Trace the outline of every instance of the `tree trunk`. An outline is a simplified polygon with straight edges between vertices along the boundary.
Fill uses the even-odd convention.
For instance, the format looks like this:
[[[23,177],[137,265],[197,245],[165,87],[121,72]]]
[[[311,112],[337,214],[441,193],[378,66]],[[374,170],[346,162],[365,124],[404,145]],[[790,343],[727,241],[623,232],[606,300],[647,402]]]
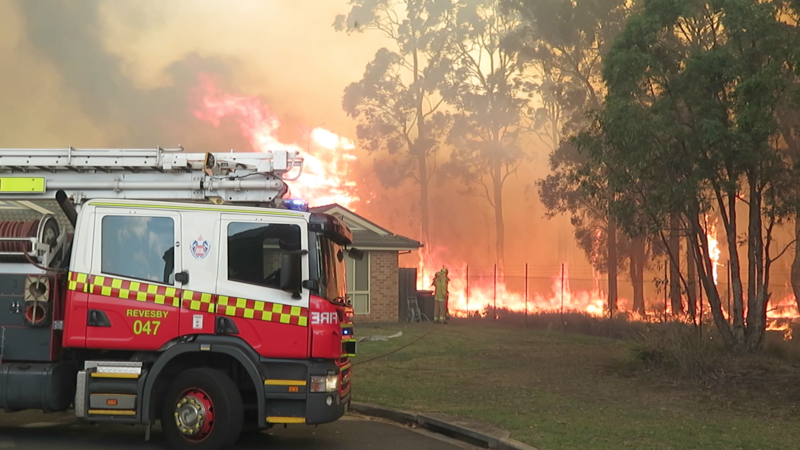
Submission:
[[[749,283],[748,290],[748,299],[747,322],[745,332],[747,350],[753,352],[761,349],[766,323],[766,301],[767,293],[765,283],[768,279],[765,275],[762,206],[762,192],[756,188],[758,172],[754,172],[749,178],[750,191],[748,243],[748,279]]]
[[[693,321],[697,318],[697,276],[696,259],[691,246],[691,237],[687,237],[686,241],[687,243],[687,303],[689,314]]]
[[[503,213],[503,198],[502,194],[503,186],[502,173],[500,163],[493,168],[492,178],[493,184],[493,193],[495,217],[496,235],[496,252],[498,269],[501,274],[504,273],[504,257],[505,235]]]
[[[737,347],[744,343],[744,317],[743,288],[741,280],[741,268],[738,254],[737,235],[737,227],[736,198],[733,192],[728,195],[728,203],[727,210],[729,219],[725,226],[726,236],[731,268],[731,279],[733,291],[733,335],[736,341]]]
[[[735,337],[727,321],[722,312],[720,298],[713,280],[713,268],[708,251],[708,238],[696,215],[689,218],[691,225],[692,244],[691,247],[696,259],[695,260],[701,286],[706,293],[715,325],[721,336],[722,341],[728,350],[733,351],[737,350],[739,346]]]
[[[645,240],[643,236],[633,239],[630,260],[630,274],[634,297],[633,300],[633,310],[641,316],[645,317],[644,288],[644,281],[645,249]]]
[[[607,260],[608,284],[608,307],[610,315],[613,316],[617,308],[617,298],[618,294],[617,289],[617,257],[616,224],[613,217],[609,217],[607,235]]]
[[[680,222],[678,213],[674,213],[670,215],[669,223],[670,229],[668,243],[670,256],[669,261],[669,293],[672,315],[677,316],[682,315],[684,311],[681,297],[680,274],[680,239],[679,232]]]
[[[429,226],[429,208],[427,160],[427,134],[424,111],[423,107],[424,103],[424,93],[418,82],[420,76],[419,59],[418,51],[415,49],[412,54],[413,60],[413,78],[416,85],[416,109],[417,135],[412,152],[416,156],[418,165],[418,179],[420,187],[420,222],[421,242],[425,253],[429,252],[431,247],[430,231]]]
[[[431,241],[429,229],[429,214],[427,164],[425,153],[423,150],[419,156],[418,154],[418,163],[420,174],[419,184],[420,186],[420,194],[421,242],[424,246],[423,249],[430,250],[431,245]],[[420,130],[422,130],[422,125],[420,125]]]

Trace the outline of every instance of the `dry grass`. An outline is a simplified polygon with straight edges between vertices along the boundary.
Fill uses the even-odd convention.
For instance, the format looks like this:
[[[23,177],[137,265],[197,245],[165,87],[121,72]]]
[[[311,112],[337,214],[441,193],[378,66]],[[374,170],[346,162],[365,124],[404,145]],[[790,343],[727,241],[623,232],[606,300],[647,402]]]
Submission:
[[[623,315],[610,320],[606,318],[598,318],[582,312],[566,311],[562,314],[558,312],[540,312],[527,314],[498,309],[498,322],[508,326],[545,330],[602,337],[621,338],[628,338],[647,329],[647,324],[643,322],[628,321]],[[492,321],[492,312],[490,311],[482,317],[473,317],[456,319],[459,323],[472,324],[485,324]]]
[[[794,426],[800,395],[800,373],[794,363],[770,356],[731,358],[718,351],[712,334],[698,349],[692,349],[692,328],[667,325],[599,321],[571,314],[565,326],[558,315],[528,316],[528,328],[524,327],[524,318],[504,316],[502,321],[468,319],[452,321],[450,325],[417,324],[357,325],[357,336],[390,335],[402,330],[405,336],[387,341],[361,341],[354,371],[354,394],[356,400],[418,411],[450,413],[479,420],[510,430],[513,437],[543,449],[793,449],[800,438],[800,431]],[[431,333],[412,345],[382,358],[362,364],[358,363],[401,347],[426,333]]]

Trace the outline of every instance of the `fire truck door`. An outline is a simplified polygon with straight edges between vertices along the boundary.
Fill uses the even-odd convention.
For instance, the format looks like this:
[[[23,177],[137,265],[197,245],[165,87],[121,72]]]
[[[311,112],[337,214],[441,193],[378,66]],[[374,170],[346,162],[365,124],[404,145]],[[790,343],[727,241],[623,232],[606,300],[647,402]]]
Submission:
[[[179,330],[181,335],[204,334],[215,334],[215,303],[214,292],[216,291],[217,277],[221,247],[217,237],[219,233],[219,219],[220,213],[216,211],[181,211],[183,234],[185,243],[181,248],[183,268],[188,276],[188,280],[182,287]]]
[[[94,245],[89,285],[86,348],[137,350],[156,350],[171,339],[178,336],[181,287],[182,272],[181,257],[181,215],[175,212],[141,208],[116,208],[99,206],[96,211]]]
[[[262,355],[278,358],[306,358],[309,352],[308,314],[309,298],[308,290],[304,289],[299,299],[292,298],[292,294],[280,289],[280,274],[282,257],[286,252],[308,250],[308,239],[307,226],[302,215],[291,211],[271,214],[253,215],[222,214],[219,238],[220,244],[220,265],[217,289],[217,320],[229,321],[235,325],[238,335]],[[302,257],[302,276],[304,280],[309,278],[308,254]]]

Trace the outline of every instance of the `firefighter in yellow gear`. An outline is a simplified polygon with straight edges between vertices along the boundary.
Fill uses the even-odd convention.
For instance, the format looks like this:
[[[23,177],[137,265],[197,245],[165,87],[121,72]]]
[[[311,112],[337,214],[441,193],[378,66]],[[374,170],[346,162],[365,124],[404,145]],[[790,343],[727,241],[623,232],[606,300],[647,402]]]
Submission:
[[[440,271],[435,274],[432,284],[435,288],[434,301],[435,305],[434,316],[434,323],[446,323],[447,317],[447,301],[449,296],[448,291],[448,285],[450,280],[448,276],[448,270],[444,266]]]

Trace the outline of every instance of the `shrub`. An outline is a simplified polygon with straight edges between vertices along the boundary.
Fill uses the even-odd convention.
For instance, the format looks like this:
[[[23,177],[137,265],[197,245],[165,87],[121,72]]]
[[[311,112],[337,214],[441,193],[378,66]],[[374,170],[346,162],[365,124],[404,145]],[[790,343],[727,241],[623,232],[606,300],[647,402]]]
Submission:
[[[663,368],[669,370],[675,370],[691,378],[700,378],[712,375],[715,371],[716,362],[723,353],[721,348],[713,339],[713,335],[706,335],[701,338],[699,333],[690,325],[675,322],[660,324],[651,324],[645,332],[640,333],[631,341],[634,358],[642,362],[647,369]]]

